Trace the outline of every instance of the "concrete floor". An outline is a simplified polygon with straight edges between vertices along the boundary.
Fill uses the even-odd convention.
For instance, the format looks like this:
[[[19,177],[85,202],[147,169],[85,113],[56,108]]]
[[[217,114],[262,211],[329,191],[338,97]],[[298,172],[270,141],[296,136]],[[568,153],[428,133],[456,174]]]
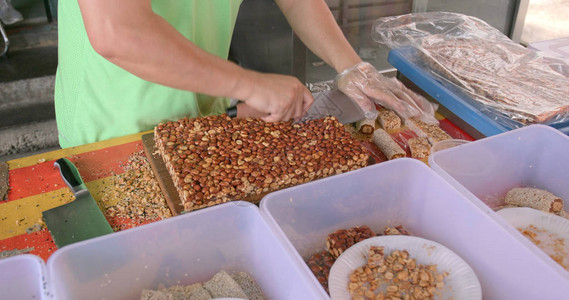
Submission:
[[[55,122],[55,114],[53,101],[54,81],[54,76],[57,66],[57,26],[56,22],[48,23],[42,1],[35,1],[24,7],[15,5],[23,3],[14,1],[14,6],[24,15],[25,21],[5,28],[10,40],[10,47],[6,56],[0,58],[0,161],[4,161],[58,149],[57,130]]]
[[[58,145],[53,99],[54,83],[54,74],[40,77],[27,78],[0,83],[0,161],[8,160],[17,157],[25,156],[46,149],[55,149]]]

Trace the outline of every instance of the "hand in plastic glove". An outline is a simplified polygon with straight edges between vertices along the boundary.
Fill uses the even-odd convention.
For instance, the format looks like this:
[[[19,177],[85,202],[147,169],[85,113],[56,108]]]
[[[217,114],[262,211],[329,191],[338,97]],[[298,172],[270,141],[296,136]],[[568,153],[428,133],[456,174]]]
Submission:
[[[376,103],[389,109],[393,110],[405,119],[416,117],[427,123],[434,124],[439,124],[434,115],[438,106],[430,102],[423,97],[406,88],[400,81],[395,78],[387,78],[379,73],[372,65],[366,62],[361,62],[347,69],[340,74],[336,78],[338,89],[347,95],[361,107],[365,114],[366,118],[373,119],[378,115],[373,103]]]

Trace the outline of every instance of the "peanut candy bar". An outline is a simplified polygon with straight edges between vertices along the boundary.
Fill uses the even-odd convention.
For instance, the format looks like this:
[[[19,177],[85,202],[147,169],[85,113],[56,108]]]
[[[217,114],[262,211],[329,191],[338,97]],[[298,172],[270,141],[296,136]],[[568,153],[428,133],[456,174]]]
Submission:
[[[409,236],[410,234],[402,225],[398,225],[394,227],[390,227],[386,226],[386,227],[383,234],[386,235],[404,235]]]
[[[290,121],[271,123],[256,119],[232,119],[225,115],[190,119],[186,118],[173,122],[158,124],[154,131],[154,140],[157,148],[162,157],[186,212],[215,205],[237,199],[253,202],[258,202],[265,194],[284,188],[367,166],[368,156],[360,145],[336,118],[332,117],[307,121],[300,124],[294,124]]]
[[[376,123],[375,119],[373,120],[367,119],[363,119],[357,122],[356,123],[356,130],[361,133],[368,134],[370,134],[374,132],[375,128],[375,123]]]
[[[528,207],[547,212],[558,213],[563,209],[563,200],[559,197],[553,194],[548,191],[536,188],[517,187],[508,191],[504,199],[507,204]]]
[[[406,156],[406,152],[399,146],[385,130],[381,129],[376,129],[373,134],[372,139],[375,144],[383,153],[389,160],[404,157]]]
[[[396,129],[401,127],[401,120],[398,115],[394,112],[390,110],[385,110],[379,112],[378,118],[381,125],[385,130],[391,130]]]
[[[336,259],[327,251],[323,251],[313,255],[308,261],[307,264],[312,272],[319,282],[327,292],[329,288],[328,283],[329,276],[331,268]]]
[[[438,142],[445,140],[451,139],[453,138],[449,135],[438,126],[433,124],[428,124],[418,119],[412,119],[414,118],[406,120],[406,125],[420,137],[427,138],[428,142],[432,145]]]
[[[437,34],[422,39],[421,46],[424,50],[417,53],[440,76],[451,82],[465,92],[475,101],[485,109],[496,110],[499,114],[498,119],[510,119],[525,124],[542,123],[558,116],[563,116],[569,112],[569,107],[566,96],[569,92],[566,75],[559,71],[552,71],[551,58],[545,57],[536,57],[534,52],[508,39],[461,37],[442,39]],[[563,69],[568,66],[562,62]]]
[[[408,144],[411,154],[412,158],[422,159],[427,158],[430,154],[430,146],[428,140],[425,138],[420,137],[416,137],[408,140]]]

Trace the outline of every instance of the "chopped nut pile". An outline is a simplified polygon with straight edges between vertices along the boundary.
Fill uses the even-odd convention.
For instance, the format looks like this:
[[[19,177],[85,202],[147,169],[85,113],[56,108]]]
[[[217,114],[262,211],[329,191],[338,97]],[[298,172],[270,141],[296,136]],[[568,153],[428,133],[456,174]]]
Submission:
[[[128,158],[128,163],[125,167],[125,172],[111,177],[110,189],[105,194],[102,199],[105,215],[109,218],[121,221],[123,224],[112,224],[116,222],[111,222],[115,231],[129,228],[135,225],[167,218],[172,216],[163,195],[151,169],[150,165],[143,151],[138,151]],[[125,221],[130,221],[134,224],[125,224]]]
[[[154,135],[155,143],[171,176],[186,211],[190,211],[238,199],[254,202],[259,202],[263,194],[294,185],[360,168],[367,165],[368,157],[361,146],[334,117],[307,121],[301,124],[286,122],[269,123],[258,119],[232,119],[225,115],[191,119],[184,118],[178,121],[160,124],[155,127]]]
[[[433,299],[435,295],[439,295],[444,286],[444,278],[449,275],[447,272],[439,273],[437,270],[437,265],[427,265],[417,264],[416,260],[410,257],[407,250],[394,250],[389,255],[384,258],[384,246],[373,246],[369,248],[367,264],[358,268],[351,273],[348,285],[348,290],[353,299]]]
[[[202,283],[196,283],[185,286],[178,285],[156,290],[152,290],[146,289],[142,291],[140,300],[192,300],[225,299],[238,299],[261,300],[267,299],[253,277],[249,273],[241,272],[230,274],[222,270],[215,274],[209,281]]]
[[[517,229],[537,246],[540,248],[555,261],[569,272],[569,245],[567,245],[566,240],[559,234],[550,232],[547,230],[531,224],[526,227],[518,227]]]

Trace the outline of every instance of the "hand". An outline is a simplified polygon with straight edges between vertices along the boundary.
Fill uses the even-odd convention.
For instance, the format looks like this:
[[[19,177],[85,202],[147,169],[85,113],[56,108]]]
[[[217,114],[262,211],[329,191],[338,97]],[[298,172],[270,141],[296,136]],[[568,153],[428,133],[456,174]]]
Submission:
[[[346,94],[360,106],[368,118],[372,119],[378,116],[374,106],[374,102],[389,109],[393,110],[405,119],[416,117],[427,123],[438,124],[434,114],[438,106],[430,102],[424,98],[405,87],[400,81],[395,78],[387,78],[382,75],[370,64],[366,62],[361,62],[344,71],[336,77],[338,89]]]
[[[308,90],[296,77],[274,74],[265,74],[252,72],[253,79],[254,84],[250,91],[249,96],[242,100],[251,108],[263,114],[262,120],[269,122],[287,121],[293,119],[300,119],[308,111],[314,100],[311,93]]]
[[[252,118],[261,118],[266,117],[266,114],[258,111],[252,108],[245,103],[241,102],[239,102],[236,106],[236,114],[235,118],[237,119]]]

